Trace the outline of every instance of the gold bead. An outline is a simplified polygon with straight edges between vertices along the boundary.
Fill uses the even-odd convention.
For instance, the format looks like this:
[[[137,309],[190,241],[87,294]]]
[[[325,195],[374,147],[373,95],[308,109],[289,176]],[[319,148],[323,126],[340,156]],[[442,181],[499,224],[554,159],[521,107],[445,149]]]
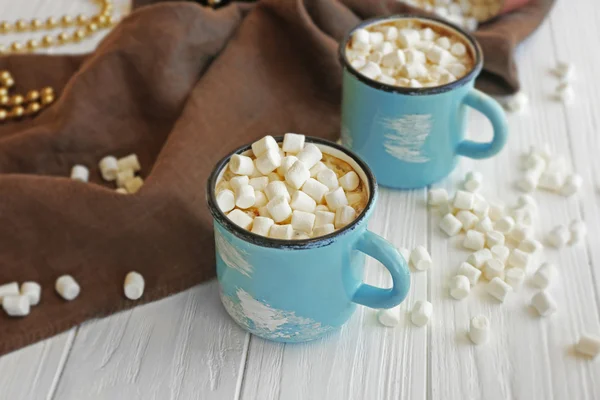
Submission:
[[[3,105],[8,105],[10,101],[10,97],[8,96],[1,96],[0,99],[0,104]]]
[[[43,87],[40,92],[42,96],[51,95],[53,96],[54,94],[54,89],[51,87]]]
[[[83,14],[79,14],[76,18],[77,24],[81,25],[85,25],[89,22],[89,18],[85,15]]]
[[[38,49],[40,45],[39,41],[34,39],[31,39],[27,41],[27,45],[28,49],[33,50]]]
[[[68,42],[70,38],[70,35],[66,32],[61,32],[57,37],[57,41],[62,44]]]
[[[8,52],[6,47],[4,45],[0,45],[0,54],[6,54]]]
[[[43,26],[43,25],[42,21],[36,18],[35,18],[33,19],[32,19],[30,24],[32,29],[34,30],[38,30],[42,28]]]
[[[28,24],[26,20],[20,19],[15,24],[16,30],[22,32],[22,31],[26,31],[28,28]]]
[[[40,92],[36,90],[31,90],[26,94],[26,98],[28,102],[37,101],[40,97]]]
[[[23,116],[25,112],[25,111],[24,107],[20,106],[16,106],[10,111],[9,116],[13,118],[19,118]]]
[[[27,105],[26,112],[28,114],[34,114],[40,111],[41,109],[41,107],[40,103],[36,102],[33,102]]]
[[[91,23],[87,25],[86,28],[89,33],[93,33],[97,31],[98,27],[99,26],[95,23]]]
[[[11,51],[15,52],[19,52],[23,50],[23,45],[19,42],[13,42],[11,45]]]
[[[50,47],[54,43],[54,39],[53,37],[49,35],[45,35],[42,39],[42,46],[46,47]]]
[[[119,19],[118,18],[114,16],[110,16],[108,19],[107,25],[109,26],[113,26],[117,24],[119,21]]]
[[[2,83],[3,86],[9,88],[13,86],[14,84],[14,80],[13,78],[9,78],[7,79],[3,79],[1,83]]]
[[[8,96],[8,89],[4,87],[0,87],[0,97]]]
[[[102,15],[96,17],[96,20],[99,26],[103,26],[107,24],[108,20],[106,16]]]
[[[75,31],[73,35],[74,39],[78,41],[84,39],[87,35],[87,33],[85,29],[79,29]]]
[[[111,4],[105,4],[102,9],[102,15],[103,15],[107,16],[112,14],[113,10],[113,5]]]
[[[24,97],[21,95],[13,95],[10,100],[10,104],[13,105],[17,106],[23,104],[24,100]]]
[[[41,100],[43,105],[47,105],[51,104],[54,100],[54,95],[50,94],[46,94],[48,95],[43,95]]]
[[[74,21],[72,17],[68,15],[64,15],[61,19],[61,23],[64,27],[68,27],[72,25]]]
[[[3,80],[12,79],[12,76],[10,72],[6,70],[2,70],[1,72],[0,70],[0,80]]]
[[[5,121],[8,116],[8,114],[6,110],[2,109],[0,111],[0,121]]]
[[[12,23],[4,21],[0,23],[0,31],[3,33],[7,33],[12,31],[13,29]]]
[[[58,25],[58,20],[54,17],[48,17],[46,21],[46,25],[47,27],[52,29],[57,27]]]

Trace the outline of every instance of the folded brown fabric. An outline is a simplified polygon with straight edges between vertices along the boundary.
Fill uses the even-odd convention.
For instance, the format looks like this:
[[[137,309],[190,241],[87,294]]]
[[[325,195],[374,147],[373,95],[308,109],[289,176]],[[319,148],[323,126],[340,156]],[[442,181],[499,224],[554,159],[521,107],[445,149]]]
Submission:
[[[230,150],[265,135],[292,131],[333,139],[338,137],[341,71],[337,56],[338,40],[368,12],[348,2],[350,7],[334,0],[266,0],[256,4],[233,4],[215,11],[193,3],[171,2],[142,7],[120,23],[91,56],[18,55],[0,58],[0,69],[8,69],[14,76],[20,91],[51,85],[59,95],[57,102],[34,119],[0,124],[0,282],[35,280],[43,286],[42,301],[27,318],[15,319],[0,313],[0,355],[65,330],[90,318],[99,317],[180,291],[214,276],[214,257],[211,219],[205,206],[204,185],[213,165]],[[117,195],[113,186],[102,181],[95,165],[105,155],[123,156],[132,152],[139,155],[146,184],[136,195]],[[125,274],[134,269],[146,277],[146,291],[141,301],[133,302],[124,299],[122,285]],[[69,303],[54,293],[54,281],[62,274],[70,274],[81,284],[81,296]],[[91,168],[91,183],[85,184],[67,178],[73,164],[84,164]],[[374,6],[370,15],[380,11]]]

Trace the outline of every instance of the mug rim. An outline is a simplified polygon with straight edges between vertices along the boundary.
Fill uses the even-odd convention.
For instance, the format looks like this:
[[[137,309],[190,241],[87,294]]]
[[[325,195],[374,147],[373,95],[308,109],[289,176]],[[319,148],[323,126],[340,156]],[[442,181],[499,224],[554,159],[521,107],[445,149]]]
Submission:
[[[483,53],[480,45],[473,35],[450,22],[437,17],[429,16],[418,16],[406,14],[396,14],[382,17],[376,17],[365,20],[351,29],[344,37],[339,46],[338,54],[343,67],[361,82],[376,89],[401,94],[423,95],[438,94],[445,93],[463,85],[475,78],[481,72],[483,65]],[[443,85],[433,87],[411,88],[386,84],[367,77],[362,74],[349,63],[346,57],[346,46],[355,31],[374,24],[396,19],[414,19],[424,21],[432,21],[444,26],[449,29],[457,32],[466,38],[472,46],[475,52],[475,64],[469,73],[453,82]]]
[[[307,249],[327,246],[339,237],[354,230],[367,218],[367,214],[371,211],[374,205],[378,187],[374,174],[365,161],[352,151],[334,142],[321,138],[305,135],[305,142],[328,146],[345,154],[356,162],[365,174],[370,191],[369,198],[365,207],[359,215],[349,224],[344,227],[329,234],[307,239],[288,240],[271,238],[256,234],[233,223],[217,205],[215,189],[220,172],[225,168],[231,157],[235,154],[240,154],[251,149],[251,144],[246,144],[232,151],[218,162],[209,176],[206,187],[206,200],[212,217],[227,230],[246,242],[263,247],[286,249]],[[283,141],[283,136],[272,136],[278,143]]]

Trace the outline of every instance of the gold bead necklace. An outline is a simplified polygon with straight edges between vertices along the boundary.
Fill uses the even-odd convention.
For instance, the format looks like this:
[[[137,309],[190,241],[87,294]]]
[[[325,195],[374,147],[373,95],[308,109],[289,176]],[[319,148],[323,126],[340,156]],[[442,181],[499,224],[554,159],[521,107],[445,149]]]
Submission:
[[[25,42],[15,41],[8,46],[0,44],[0,54],[29,53],[42,48],[60,47],[69,43],[82,41],[98,31],[110,28],[117,23],[117,19],[113,14],[113,0],[95,0],[101,2],[101,9],[97,14],[90,16],[82,14],[73,17],[66,14],[60,18],[50,17],[44,21],[35,18],[28,21],[20,19],[15,22],[0,21],[0,35],[7,34],[47,31],[55,30],[59,28],[75,28],[71,31],[63,30],[54,36],[47,34],[40,39],[30,39]],[[15,82],[9,71],[0,71],[0,122],[34,115],[52,103],[55,99],[53,87],[46,87],[40,90],[31,90],[24,94],[9,94],[10,88],[14,86]]]

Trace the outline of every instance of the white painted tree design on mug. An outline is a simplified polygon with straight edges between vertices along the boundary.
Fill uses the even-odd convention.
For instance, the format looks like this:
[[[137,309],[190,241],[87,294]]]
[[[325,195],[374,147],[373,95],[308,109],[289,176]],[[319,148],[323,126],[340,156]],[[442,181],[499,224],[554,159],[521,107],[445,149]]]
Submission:
[[[387,153],[402,161],[412,163],[424,163],[430,160],[428,156],[423,151],[423,147],[431,131],[433,122],[431,114],[414,114],[410,115],[405,115],[399,118],[383,118],[380,122],[384,128],[390,131],[384,135],[384,146]]]

